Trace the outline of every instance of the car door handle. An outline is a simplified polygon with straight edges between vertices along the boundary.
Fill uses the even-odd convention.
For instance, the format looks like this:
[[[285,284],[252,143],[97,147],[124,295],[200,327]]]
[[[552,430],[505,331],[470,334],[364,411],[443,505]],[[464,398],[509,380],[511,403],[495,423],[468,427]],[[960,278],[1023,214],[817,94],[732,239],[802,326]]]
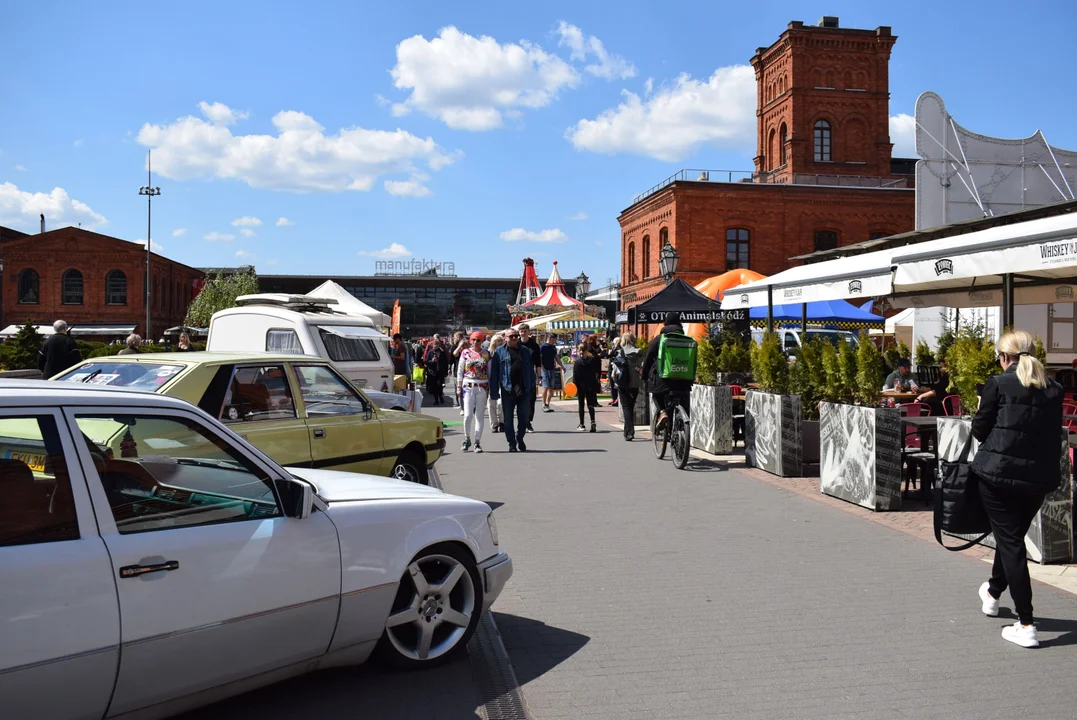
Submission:
[[[178,570],[179,566],[178,561],[171,560],[160,563],[144,565],[130,565],[119,568],[119,574],[121,578],[127,578],[138,577],[150,573]]]
[[[313,437],[316,439],[324,439],[326,436],[326,432],[324,428],[317,428],[313,430]]]

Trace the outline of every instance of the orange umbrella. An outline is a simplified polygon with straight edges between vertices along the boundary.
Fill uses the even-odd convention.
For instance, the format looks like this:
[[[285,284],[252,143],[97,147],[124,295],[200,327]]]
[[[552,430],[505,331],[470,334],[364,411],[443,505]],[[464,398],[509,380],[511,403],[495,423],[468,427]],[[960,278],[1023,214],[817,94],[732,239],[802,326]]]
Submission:
[[[714,299],[721,300],[725,291],[732,288],[768,277],[748,269],[736,269],[707,279],[696,285],[695,289]],[[690,323],[685,325],[685,333],[698,341],[705,336],[706,330],[705,324],[699,323]]]

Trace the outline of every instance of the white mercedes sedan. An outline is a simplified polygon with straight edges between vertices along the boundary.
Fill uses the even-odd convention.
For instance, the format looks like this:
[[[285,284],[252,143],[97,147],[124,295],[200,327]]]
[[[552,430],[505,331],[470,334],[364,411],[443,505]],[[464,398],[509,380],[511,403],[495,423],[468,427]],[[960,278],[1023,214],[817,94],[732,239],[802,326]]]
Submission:
[[[512,573],[511,559],[500,550],[492,512],[486,503],[449,495],[431,487],[369,475],[281,467],[212,418],[183,400],[139,392],[33,381],[0,381],[0,716],[15,719],[165,717],[301,673],[364,662],[372,652],[400,667],[433,666],[462,649]]]

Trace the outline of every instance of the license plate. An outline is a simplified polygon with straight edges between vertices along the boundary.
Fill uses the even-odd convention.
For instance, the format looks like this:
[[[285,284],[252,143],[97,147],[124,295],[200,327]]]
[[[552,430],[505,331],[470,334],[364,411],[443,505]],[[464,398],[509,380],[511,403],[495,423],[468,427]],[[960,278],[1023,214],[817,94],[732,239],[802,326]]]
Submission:
[[[6,458],[20,461],[27,465],[31,470],[44,473],[46,456],[34,454],[10,451],[6,454]]]

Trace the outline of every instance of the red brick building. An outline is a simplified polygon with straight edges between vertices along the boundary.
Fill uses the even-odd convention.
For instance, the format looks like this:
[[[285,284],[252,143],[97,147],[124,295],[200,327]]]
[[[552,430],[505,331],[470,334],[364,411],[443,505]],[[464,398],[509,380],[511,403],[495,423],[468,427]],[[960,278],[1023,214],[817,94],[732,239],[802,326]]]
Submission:
[[[660,250],[668,239],[680,257],[677,275],[692,284],[729,270],[746,267],[769,276],[795,264],[789,258],[914,229],[913,160],[892,160],[889,133],[888,62],[896,38],[888,27],[866,30],[840,28],[837,18],[826,17],[815,27],[794,21],[771,47],[759,48],[751,59],[757,81],[757,152],[754,171],[738,176],[701,171],[681,171],[641,196],[618,217],[622,233],[621,296],[625,310],[645,301],[665,286],[657,268]]]
[[[0,227],[0,327],[24,324],[28,319],[39,325],[50,325],[55,319],[63,319],[82,336],[93,336],[94,327],[127,328],[145,336],[145,294],[146,254],[144,246],[75,227],[68,227],[32,235]],[[152,284],[151,329],[156,340],[166,328],[181,324],[195,293],[196,283],[205,276],[201,271],[170,260],[154,253],[151,260]],[[120,333],[108,332],[109,338]]]

